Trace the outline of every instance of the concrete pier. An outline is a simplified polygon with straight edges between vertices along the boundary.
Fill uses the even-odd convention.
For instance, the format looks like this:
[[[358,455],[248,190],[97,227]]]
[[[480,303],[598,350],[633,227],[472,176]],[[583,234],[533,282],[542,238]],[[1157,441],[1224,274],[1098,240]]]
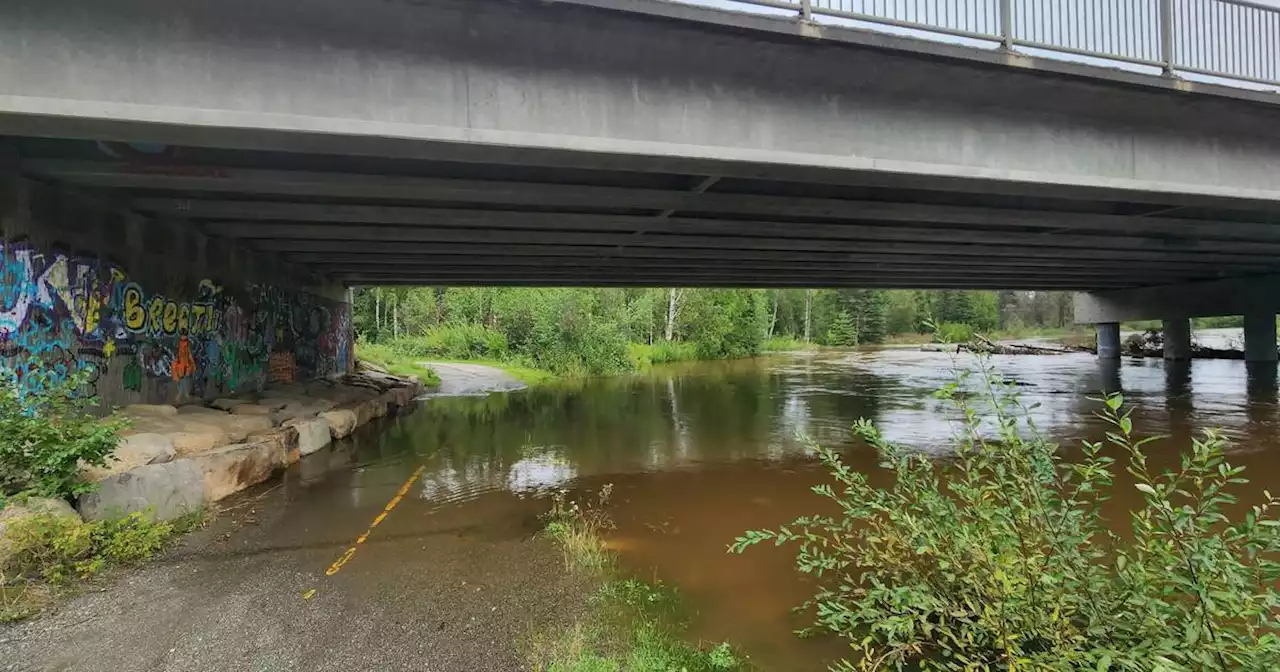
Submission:
[[[1112,358],[1101,358],[1097,359],[1098,373],[1098,383],[1097,390],[1104,394],[1123,392],[1122,377],[1122,360],[1118,357]]]
[[[1097,344],[1097,354],[1100,359],[1112,359],[1120,357],[1120,339],[1119,322],[1106,322],[1096,324]]]
[[[1162,321],[1163,341],[1163,357],[1167,360],[1187,360],[1191,358],[1191,327],[1189,318],[1182,318],[1178,319],[1167,319]]]
[[[1275,314],[1270,312],[1257,312],[1244,314],[1244,340],[1245,360],[1251,362],[1276,362],[1277,356]]]

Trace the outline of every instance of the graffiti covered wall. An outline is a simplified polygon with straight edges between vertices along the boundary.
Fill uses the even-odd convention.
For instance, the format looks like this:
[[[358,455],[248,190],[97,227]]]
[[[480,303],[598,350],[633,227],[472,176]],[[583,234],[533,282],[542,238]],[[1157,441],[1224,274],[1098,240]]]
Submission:
[[[80,371],[86,372],[86,393],[97,394],[108,404],[169,403],[189,397],[204,398],[260,389],[269,382],[285,382],[349,371],[353,356],[350,305],[308,293],[265,284],[222,282],[217,279],[171,279],[165,284],[133,277],[128,270],[100,258],[73,255],[19,241],[0,242],[0,370],[11,372],[23,395]]]

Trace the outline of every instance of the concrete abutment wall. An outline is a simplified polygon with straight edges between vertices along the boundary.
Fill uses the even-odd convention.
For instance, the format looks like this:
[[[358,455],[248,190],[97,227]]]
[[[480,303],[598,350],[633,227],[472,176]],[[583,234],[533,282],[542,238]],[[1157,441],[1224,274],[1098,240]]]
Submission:
[[[87,375],[86,392],[97,395],[105,407],[142,403],[174,403],[181,387],[194,399],[207,399],[260,389],[269,382],[288,382],[350,371],[353,357],[351,314],[344,288],[327,285],[278,259],[244,248],[230,240],[207,237],[185,221],[149,220],[89,195],[64,191],[8,173],[0,163],[0,359],[0,373],[12,375],[22,395],[80,371]]]

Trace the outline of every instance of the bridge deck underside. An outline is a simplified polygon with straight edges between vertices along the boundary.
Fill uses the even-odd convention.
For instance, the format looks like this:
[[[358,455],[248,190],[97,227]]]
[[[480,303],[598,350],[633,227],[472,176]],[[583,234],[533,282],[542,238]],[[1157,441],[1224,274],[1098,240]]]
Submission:
[[[29,177],[113,200],[149,217],[179,219],[211,236],[230,237],[347,284],[686,286],[814,286],[996,288],[1095,290],[1148,286],[1280,272],[1280,205],[1139,193],[1070,191],[974,180],[922,185],[883,176],[834,173],[827,179],[752,176],[749,171],[632,172],[621,170],[167,147],[161,150],[83,141],[17,138],[20,171]]]

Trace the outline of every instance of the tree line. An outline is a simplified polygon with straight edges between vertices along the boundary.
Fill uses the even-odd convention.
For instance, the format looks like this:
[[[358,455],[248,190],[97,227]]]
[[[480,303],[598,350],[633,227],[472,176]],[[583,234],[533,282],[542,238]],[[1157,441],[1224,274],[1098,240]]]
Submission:
[[[509,359],[564,374],[612,374],[666,361],[744,357],[759,354],[773,338],[840,347],[882,342],[902,334],[924,334],[934,326],[960,336],[970,332],[1066,327],[1072,324],[1070,293],[1060,292],[840,289],[571,288],[439,287],[368,287],[355,290],[352,320],[361,342],[397,345],[407,356],[426,357]]]

